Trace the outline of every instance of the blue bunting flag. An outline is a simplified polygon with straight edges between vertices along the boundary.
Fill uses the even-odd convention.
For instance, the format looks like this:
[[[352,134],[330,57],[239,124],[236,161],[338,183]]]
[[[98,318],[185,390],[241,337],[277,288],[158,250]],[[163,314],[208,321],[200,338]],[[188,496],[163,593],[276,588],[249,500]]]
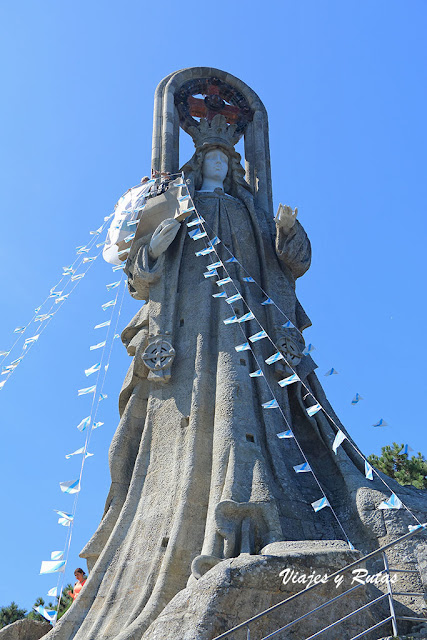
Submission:
[[[212,297],[217,298],[227,298],[227,293],[225,292],[219,292],[221,293],[212,294]]]
[[[231,304],[240,299],[242,299],[242,297],[240,293],[238,293],[234,295],[228,298],[227,298],[226,302],[229,304]]]
[[[373,480],[373,469],[371,465],[365,459],[365,477],[370,480]]]
[[[99,371],[101,367],[101,363],[97,363],[92,366],[84,371],[87,378],[90,375]]]
[[[249,337],[249,340],[253,343],[260,340],[268,337],[266,332],[263,330]]]
[[[356,393],[354,397],[351,402],[351,403],[353,406],[357,404],[360,400],[363,400],[362,396],[358,393]]]
[[[110,326],[111,322],[111,320],[109,320],[95,326],[94,329],[97,329],[105,327]]]
[[[90,346],[90,350],[96,350],[96,349],[104,347],[106,344],[106,340],[95,345]]]
[[[89,426],[91,418],[91,416],[88,416],[82,420],[77,426],[77,430],[78,429],[82,432]]]
[[[222,286],[228,283],[232,282],[232,281],[231,277],[227,277],[220,280],[216,281],[217,286]]]
[[[266,409],[272,409],[279,408],[279,404],[278,404],[277,400],[273,399],[263,404],[262,403],[262,407]]]
[[[216,270],[213,270],[209,271],[203,273],[204,277],[207,278],[211,277],[218,276],[218,272]]]
[[[96,385],[93,385],[93,386],[86,388],[85,388],[78,390],[78,396],[84,395],[92,393],[95,393],[96,389]]]
[[[211,270],[216,269],[219,267],[223,266],[221,261],[218,261],[207,265],[207,270]]]
[[[237,263],[238,261],[233,255],[232,257],[226,260],[226,263]]]
[[[243,323],[251,320],[256,318],[255,317],[254,314],[250,311],[242,316],[238,319],[238,323]]]
[[[337,370],[333,368],[330,369],[323,375],[328,376],[334,375],[338,374]]]
[[[307,355],[316,349],[315,348],[310,342],[304,349],[302,353],[304,354],[302,355]]]
[[[79,479],[75,479],[77,480],[59,482],[61,491],[68,494],[74,494],[79,492],[80,490],[80,483]]]
[[[277,352],[265,360],[266,364],[270,365],[278,361],[279,360],[283,359],[283,357],[282,353],[278,351],[279,352]]]
[[[283,324],[282,323],[282,327],[288,329],[295,328],[295,327],[291,321],[289,320]]]
[[[187,223],[187,227],[190,227],[188,228],[201,224],[202,224],[206,221],[201,217],[197,217]]]
[[[250,377],[263,377],[264,375],[261,369],[259,369],[249,374]]]
[[[205,249],[202,250],[195,253],[196,257],[204,256],[209,254],[210,253],[215,251],[214,247],[212,246],[210,246]]]
[[[272,299],[268,297],[268,298],[261,303],[263,305],[267,305],[274,304],[273,300]]]
[[[106,310],[106,309],[115,305],[116,304],[116,300],[111,300],[101,306],[104,311]]]
[[[297,374],[293,374],[277,382],[282,387],[284,387],[296,382],[300,381],[300,379],[298,375]]]
[[[402,503],[400,499],[395,495],[397,494],[392,493],[391,497],[387,500],[380,503],[380,504],[377,508],[381,510],[395,509],[399,509],[402,507]]]
[[[276,434],[279,439],[285,439],[294,438],[294,436],[291,430],[289,430]]]
[[[329,506],[330,508],[330,504],[326,497],[324,497],[320,499],[312,503],[311,502],[312,507],[314,510],[316,512],[324,508]]]
[[[297,473],[310,472],[312,471],[310,465],[306,462],[299,465],[293,466],[294,471]]]
[[[388,424],[385,420],[381,419],[378,422],[372,425],[374,427],[383,427],[388,426]]]
[[[237,320],[237,315],[236,317],[235,315],[228,318],[223,321],[225,325],[229,324],[236,323],[238,319]]]
[[[13,332],[13,333],[18,334],[24,333],[27,327],[25,326],[23,327],[16,327]]]
[[[322,409],[321,405],[318,403],[308,408],[307,409],[307,414],[310,416],[312,416]]]
[[[124,242],[128,243],[129,242],[135,238],[136,233],[134,232],[124,238]]]
[[[235,349],[238,353],[239,352],[247,350],[250,350],[250,346],[248,342],[246,342],[242,344],[235,347]]]
[[[249,277],[243,277],[243,281],[250,283],[254,283],[255,281],[252,277],[248,276]]]

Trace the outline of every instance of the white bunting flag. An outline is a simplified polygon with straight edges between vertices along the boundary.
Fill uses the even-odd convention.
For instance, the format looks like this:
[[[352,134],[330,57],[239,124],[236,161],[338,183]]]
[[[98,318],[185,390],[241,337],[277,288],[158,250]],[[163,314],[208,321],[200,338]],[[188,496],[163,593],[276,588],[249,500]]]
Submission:
[[[26,328],[26,326],[22,327],[16,327],[13,332],[13,333],[17,334],[21,334],[21,333],[25,332]]]
[[[262,377],[264,375],[261,369],[259,369],[249,374],[250,377]]]
[[[94,329],[97,329],[105,327],[110,326],[111,322],[109,319],[108,321],[101,323],[95,326]]]
[[[78,493],[80,490],[80,483],[79,479],[75,480],[69,481],[64,481],[59,483],[60,485],[61,491],[65,493],[70,494]]]
[[[108,396],[109,395],[105,394],[100,393],[99,397],[99,401],[100,401],[104,400],[108,398]]]
[[[49,610],[44,607],[45,606],[39,605],[37,606],[33,606],[33,610],[50,622],[53,622],[56,617],[58,611],[54,610]]]
[[[54,560],[59,561],[63,559],[64,553],[63,551],[55,551],[51,552],[51,560]]]
[[[124,242],[128,243],[129,242],[135,238],[136,233],[134,232],[124,238]]]
[[[337,450],[338,448],[346,438],[346,435],[340,430],[338,430],[333,443],[332,446],[333,452],[334,450],[335,455],[337,455]]]
[[[310,342],[304,349],[302,353],[304,354],[302,355],[307,355],[316,349],[315,348]]]
[[[54,512],[58,514],[61,517],[70,521],[73,521],[74,517],[72,514],[69,514],[60,510],[54,510]]]
[[[61,517],[61,518],[58,519],[58,524],[63,525],[61,526],[69,527],[71,523],[70,522],[69,520]]]
[[[291,321],[289,320],[283,324],[282,323],[282,327],[288,329],[295,328]]]
[[[197,225],[202,224],[206,221],[201,217],[197,217],[187,223],[187,227],[190,228]]]
[[[235,315],[228,318],[227,318],[223,321],[226,325],[230,324],[235,323],[238,321],[237,316],[236,317]]]
[[[47,595],[53,597],[57,597],[58,592],[57,587],[53,587],[55,588],[51,588],[47,593]]]
[[[10,351],[0,351],[0,357],[5,357],[9,355]]]
[[[218,261],[207,265],[207,270],[211,270],[216,269],[222,266],[222,262]]]
[[[89,426],[91,418],[91,416],[88,416],[82,420],[77,426],[77,429],[81,431],[82,432]]]
[[[249,340],[253,343],[260,340],[268,337],[266,332],[263,330],[249,337]]]
[[[279,439],[287,439],[294,438],[294,436],[291,430],[286,430],[288,431],[281,432],[277,434],[276,434]]]
[[[397,494],[392,493],[391,497],[387,500],[380,503],[378,507],[378,509],[382,510],[395,509],[399,509],[402,507],[402,503],[400,499],[395,495]]]
[[[96,385],[93,385],[93,386],[81,389],[78,390],[78,396],[84,395],[92,393],[95,393],[96,389]]]
[[[283,359],[283,356],[281,352],[277,352],[265,360],[266,364],[270,365],[271,364],[275,363],[275,362],[280,360]]]
[[[44,314],[38,315],[34,318],[34,321],[37,321],[42,322],[52,317],[53,317],[54,314],[52,313],[48,314]]]
[[[296,374],[292,374],[292,375],[277,382],[282,387],[284,387],[296,382],[300,381],[300,377]]]
[[[28,346],[29,345],[35,343],[39,338],[40,334],[38,334],[34,336],[26,339],[24,343],[24,347],[22,348],[26,349]]]
[[[64,301],[68,298],[70,294],[64,294],[64,295],[59,297],[55,299],[55,304],[58,304]]]
[[[329,502],[326,497],[324,497],[320,499],[312,503],[311,502],[312,507],[314,510],[316,512],[326,507],[330,506]]]
[[[204,231],[199,229],[198,232],[191,236],[194,241],[201,239],[205,237],[207,237],[207,233]]]
[[[294,466],[293,468],[296,473],[312,472],[310,471],[312,471],[309,464],[306,462],[299,465]]]
[[[111,300],[101,305],[103,310],[105,311],[106,309],[115,305],[116,304],[116,300]]]
[[[322,409],[321,405],[318,403],[308,408],[307,409],[307,414],[310,416],[312,416]]]
[[[104,347],[106,344],[106,340],[95,345],[90,346],[90,349],[91,351],[94,350]]]
[[[40,572],[40,574],[45,574],[50,573],[61,572],[65,571],[65,561],[42,561]]]
[[[87,369],[84,371],[86,376],[87,377],[100,370],[101,366],[101,364],[100,363],[96,363],[91,367]]]
[[[363,400],[362,396],[358,393],[356,393],[354,397],[351,402],[351,403],[353,406],[357,404],[360,400]]]
[[[388,426],[388,424],[385,420],[381,419],[378,422],[373,424],[372,426],[375,427],[383,427]]]
[[[83,263],[89,263],[94,261],[95,259],[96,261],[96,256],[92,257],[86,257],[83,259]]]
[[[0,384],[0,391],[6,383],[7,380],[3,380],[5,381],[1,381]]]
[[[91,249],[84,247],[86,246],[79,246],[81,247],[76,247],[76,254],[80,255],[80,254],[84,253],[88,253],[90,250]]]
[[[246,282],[250,283],[254,283],[255,281],[252,277],[248,276],[249,277],[243,277],[243,281]]]
[[[112,271],[116,271],[125,269],[125,264],[119,264],[121,265],[116,265],[112,267]]]
[[[93,424],[93,429],[99,428],[100,426],[104,425],[104,422],[98,421]]]
[[[228,283],[232,282],[232,281],[231,277],[227,277],[220,280],[216,281],[217,286],[222,286]]]
[[[218,272],[216,270],[213,270],[209,271],[203,273],[205,274],[203,274],[205,278],[209,278],[211,277],[218,276]]]
[[[365,460],[365,477],[370,480],[373,480],[373,469],[371,465]]]
[[[219,293],[213,294],[212,297],[217,298],[227,298],[227,293],[225,292],[221,292]]]
[[[82,279],[85,275],[85,273],[81,273],[83,274],[78,274],[74,275],[71,277],[71,281],[76,281]]]
[[[209,246],[213,247],[221,243],[221,240],[217,237],[215,236],[212,240],[208,242]]]
[[[196,257],[204,256],[215,251],[214,247],[212,246],[210,246],[205,249],[202,250],[195,253]]]
[[[235,349],[238,353],[239,352],[247,350],[250,350],[250,346],[248,342],[246,342],[242,344],[235,347]]]
[[[226,299],[227,304],[231,304],[238,300],[242,299],[242,297],[240,293],[238,293]]]
[[[238,323],[243,323],[251,320],[256,318],[252,312],[249,312],[245,314],[238,319]],[[228,303],[228,300],[227,301]]]
[[[261,305],[267,305],[274,304],[273,300],[272,299],[268,297],[268,298],[261,303]]]
[[[120,285],[120,281],[117,281],[106,285],[106,288],[108,291],[118,287]]]
[[[266,409],[272,409],[279,408],[279,406],[278,402],[274,399],[262,404],[262,407]]]

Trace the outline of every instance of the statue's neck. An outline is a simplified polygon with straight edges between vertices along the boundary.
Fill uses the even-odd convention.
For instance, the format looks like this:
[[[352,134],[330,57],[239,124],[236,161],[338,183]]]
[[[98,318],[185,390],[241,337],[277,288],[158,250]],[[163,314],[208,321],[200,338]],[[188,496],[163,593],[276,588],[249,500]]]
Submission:
[[[223,181],[205,177],[204,176],[202,185],[200,191],[207,191],[212,192],[216,189],[218,188],[223,189]]]

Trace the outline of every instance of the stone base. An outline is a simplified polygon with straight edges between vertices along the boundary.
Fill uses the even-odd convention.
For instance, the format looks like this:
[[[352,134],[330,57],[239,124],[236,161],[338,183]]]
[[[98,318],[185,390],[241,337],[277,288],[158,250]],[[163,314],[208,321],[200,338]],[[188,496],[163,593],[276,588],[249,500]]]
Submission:
[[[348,545],[339,541],[304,541],[274,543],[264,548],[261,555],[254,556],[243,554],[237,558],[223,560],[175,596],[144,634],[142,640],[210,640],[279,602],[304,589],[307,584],[290,581],[284,584],[279,574],[286,569],[302,581],[302,576],[331,574],[360,557],[360,552],[349,550]],[[328,582],[251,624],[251,637],[260,638],[292,621],[349,588],[352,577],[345,576],[340,587],[333,582]],[[366,603],[369,597],[366,587],[362,586],[350,595],[343,598],[275,637],[279,640],[307,637]],[[321,637],[325,640],[354,636],[373,625],[378,619],[373,611],[367,610],[344,623],[330,635],[326,632]],[[232,640],[246,640],[246,629],[232,634]]]
[[[0,640],[38,640],[47,634],[53,627],[47,622],[42,622],[25,618],[4,627],[0,631]]]

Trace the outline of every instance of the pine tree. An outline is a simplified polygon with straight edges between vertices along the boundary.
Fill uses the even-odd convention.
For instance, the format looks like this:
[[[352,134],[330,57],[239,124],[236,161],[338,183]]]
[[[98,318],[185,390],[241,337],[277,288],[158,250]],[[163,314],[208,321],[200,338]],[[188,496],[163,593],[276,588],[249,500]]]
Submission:
[[[20,609],[16,603],[13,600],[10,605],[1,607],[0,610],[0,629],[20,619],[25,618],[26,614],[26,609]]]
[[[373,466],[395,480],[402,485],[412,485],[419,489],[427,489],[427,462],[421,453],[411,457],[407,453],[403,453],[404,445],[393,442],[392,446],[387,445],[381,449],[381,456],[377,456],[373,454],[368,457],[368,462]]]

